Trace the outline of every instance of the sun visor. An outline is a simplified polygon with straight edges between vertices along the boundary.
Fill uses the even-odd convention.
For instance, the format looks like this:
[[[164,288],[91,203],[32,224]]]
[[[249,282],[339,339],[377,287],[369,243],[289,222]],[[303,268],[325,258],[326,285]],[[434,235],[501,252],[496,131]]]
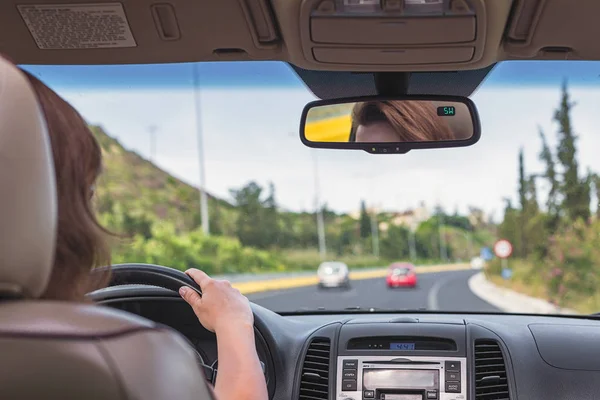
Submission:
[[[597,21],[600,10],[600,2],[594,1],[582,1],[574,2],[566,0],[519,0],[515,6],[515,13],[503,44],[507,59],[534,59],[575,60],[579,59],[594,60],[600,59],[600,48],[597,43],[596,39],[600,34],[600,26]],[[561,29],[570,21],[576,21],[576,25],[586,29]]]
[[[128,64],[202,61],[273,59],[281,52],[282,43],[269,0],[172,1],[131,0],[106,3],[86,3],[70,0],[52,1],[45,0],[32,4],[14,4],[10,2],[0,2],[0,36],[13,39],[2,42],[2,52],[10,55],[18,64]]]

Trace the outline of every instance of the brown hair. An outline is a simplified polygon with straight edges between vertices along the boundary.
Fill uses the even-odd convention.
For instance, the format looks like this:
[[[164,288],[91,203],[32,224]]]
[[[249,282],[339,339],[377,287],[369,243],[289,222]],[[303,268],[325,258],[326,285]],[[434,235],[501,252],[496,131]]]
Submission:
[[[360,102],[355,104],[352,114],[353,126],[350,141],[356,141],[356,128],[360,125],[366,126],[373,123],[380,122],[388,122],[399,136],[399,141],[413,142],[449,140],[455,139],[452,130],[442,119],[437,116],[437,111],[431,102],[411,100],[413,101],[376,101]]]
[[[57,186],[58,208],[58,221],[55,258],[49,283],[42,298],[60,300],[83,301],[87,292],[106,286],[109,278],[109,272],[94,274],[89,273],[96,266],[110,265],[110,252],[107,240],[109,232],[102,227],[97,220],[92,202],[94,184],[102,168],[101,149],[84,119],[72,106],[30,73],[23,71],[32,85],[45,116],[54,160]]]

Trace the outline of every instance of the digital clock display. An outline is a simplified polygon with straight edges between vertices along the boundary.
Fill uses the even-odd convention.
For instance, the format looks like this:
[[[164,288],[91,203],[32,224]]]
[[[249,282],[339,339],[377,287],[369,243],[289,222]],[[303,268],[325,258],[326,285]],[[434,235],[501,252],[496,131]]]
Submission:
[[[444,106],[440,107],[437,107],[437,115],[440,116],[453,116],[456,114],[456,110],[454,106]]]
[[[403,342],[405,343],[390,343],[390,350],[415,350],[415,343],[407,343]]]

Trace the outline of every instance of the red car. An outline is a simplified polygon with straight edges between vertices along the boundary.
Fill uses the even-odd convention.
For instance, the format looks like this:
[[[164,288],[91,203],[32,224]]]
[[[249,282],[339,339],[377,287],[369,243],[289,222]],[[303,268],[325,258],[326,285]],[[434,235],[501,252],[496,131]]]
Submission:
[[[393,263],[389,268],[388,273],[386,279],[387,286],[390,288],[397,287],[409,287],[413,288],[417,286],[417,278],[413,264],[405,263]]]

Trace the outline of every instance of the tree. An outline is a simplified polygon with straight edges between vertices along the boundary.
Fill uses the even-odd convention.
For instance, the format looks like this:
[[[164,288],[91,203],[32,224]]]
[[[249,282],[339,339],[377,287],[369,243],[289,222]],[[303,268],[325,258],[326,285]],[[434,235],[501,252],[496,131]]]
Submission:
[[[545,163],[545,171],[542,176],[548,180],[550,187],[548,194],[546,205],[548,214],[547,223],[548,230],[552,234],[557,230],[560,217],[559,210],[559,194],[560,186],[557,177],[555,160],[551,150],[547,143],[545,135],[540,127],[539,132],[542,143],[542,149],[539,155],[540,160]]]
[[[441,259],[440,253],[438,224],[430,218],[430,219],[420,224],[419,225],[415,233],[416,245],[416,252],[421,257],[431,259]]]
[[[251,182],[238,190],[229,190],[238,209],[237,228],[237,236],[243,245],[259,247],[264,248],[266,243],[262,224],[263,210],[263,206],[261,200],[262,188],[255,182]]]
[[[221,211],[220,209],[221,207],[217,201],[215,201],[211,213],[212,217],[210,220],[210,233],[214,235],[223,235],[224,232],[223,227]]]
[[[328,239],[330,244],[331,242],[338,256],[341,256],[345,254],[352,253],[352,246],[358,241],[358,237],[356,228],[358,225],[354,219],[347,217],[340,218],[339,229],[336,237],[331,240]]]
[[[266,199],[262,200],[263,188],[255,182],[251,182],[238,190],[229,190],[238,210],[238,217],[236,223],[236,234],[241,243],[246,246],[252,246],[260,248],[268,248],[278,244],[280,237],[284,242],[289,241],[287,235],[281,235],[280,218],[275,198],[275,187],[271,182],[269,185],[269,193]],[[283,220],[281,224],[285,226],[286,220]]]
[[[498,234],[501,239],[506,239],[514,245],[521,242],[521,231],[519,228],[519,214],[517,210],[513,207],[510,199],[505,199],[506,204],[505,207],[504,217],[503,221],[498,228]]]
[[[520,221],[519,226],[521,240],[517,243],[514,244],[520,257],[526,257],[527,239],[524,231],[528,221],[528,202],[527,197],[528,185],[527,178],[525,174],[524,159],[524,153],[523,148],[520,148],[519,153],[519,181],[518,190],[520,206],[520,210],[519,217]]]
[[[371,236],[371,221],[370,217],[367,212],[366,207],[365,201],[361,199],[360,220],[360,234],[361,238],[367,238]]]
[[[275,188],[272,182],[269,185],[269,194],[263,204],[262,228],[264,232],[264,242],[263,247],[270,247],[278,243],[279,235],[280,231],[279,226],[279,222],[277,206],[275,198]]]
[[[485,214],[483,210],[477,207],[471,206],[468,207],[469,213],[469,217],[467,218],[473,227],[475,229],[479,229],[484,227],[488,224],[485,218]]]
[[[569,100],[569,95],[566,80],[562,87],[562,96],[560,106],[555,112],[554,119],[559,125],[559,142],[557,150],[557,157],[563,168],[563,177],[561,189],[564,196],[563,205],[569,219],[574,221],[580,218],[587,222],[590,216],[589,201],[590,203],[590,193],[589,182],[585,179],[580,179],[578,172],[578,163],[576,157],[576,136],[573,131],[570,116],[570,111],[575,104]]]
[[[590,178],[591,181],[595,190],[595,194],[596,200],[595,198],[596,206],[596,218],[600,220],[600,177],[598,174],[594,174],[590,172],[589,174]]]
[[[539,204],[537,198],[537,192],[536,179],[539,175],[531,175],[528,179],[526,187],[527,204],[527,208],[531,217],[539,213]]]
[[[382,239],[380,245],[380,254],[384,259],[393,260],[398,260],[407,259],[409,256],[409,239],[410,232],[406,227],[393,225],[389,227],[386,235]]]
[[[473,227],[468,217],[462,216],[457,214],[449,215],[444,215],[442,212],[431,217],[430,220],[437,225],[452,226],[464,230],[468,231],[472,231]]]

